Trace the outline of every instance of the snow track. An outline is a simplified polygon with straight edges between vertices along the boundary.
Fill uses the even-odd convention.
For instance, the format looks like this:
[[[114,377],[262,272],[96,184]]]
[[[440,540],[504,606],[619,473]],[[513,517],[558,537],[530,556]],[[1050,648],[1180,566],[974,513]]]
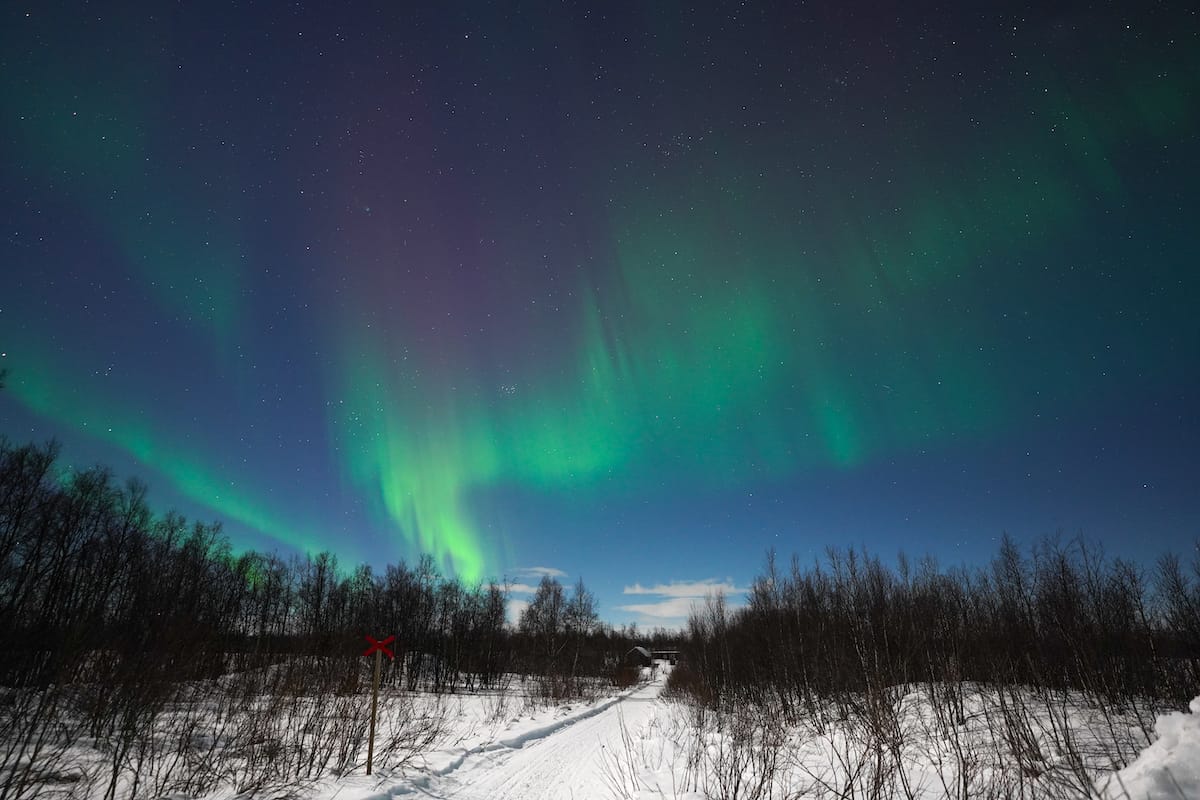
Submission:
[[[557,724],[466,753],[437,775],[428,776],[378,797],[428,797],[449,800],[598,800],[610,797],[605,774],[605,754],[610,751],[617,754],[623,751],[622,724],[630,731],[637,731],[653,714],[653,704],[662,686],[657,682],[604,704],[590,713],[577,716]]]

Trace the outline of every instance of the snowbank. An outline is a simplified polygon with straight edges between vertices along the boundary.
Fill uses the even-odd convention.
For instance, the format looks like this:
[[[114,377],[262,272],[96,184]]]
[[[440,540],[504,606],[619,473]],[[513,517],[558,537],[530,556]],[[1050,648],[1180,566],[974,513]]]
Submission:
[[[1099,793],[1106,800],[1190,800],[1200,797],[1200,696],[1190,702],[1190,712],[1176,712],[1159,716],[1155,726],[1158,739],[1142,751],[1138,758],[1114,775],[1096,782]]]

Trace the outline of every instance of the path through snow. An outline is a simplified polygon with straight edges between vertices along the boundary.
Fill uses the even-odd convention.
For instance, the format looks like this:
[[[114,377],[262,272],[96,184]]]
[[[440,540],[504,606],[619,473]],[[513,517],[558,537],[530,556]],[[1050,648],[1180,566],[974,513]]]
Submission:
[[[470,754],[455,768],[438,777],[432,777],[411,789],[416,796],[460,800],[607,800],[612,796],[605,774],[606,753],[613,753],[609,760],[623,752],[622,725],[629,731],[636,731],[652,717],[654,703],[663,686],[661,680],[638,689],[594,715],[578,719],[546,736]]]

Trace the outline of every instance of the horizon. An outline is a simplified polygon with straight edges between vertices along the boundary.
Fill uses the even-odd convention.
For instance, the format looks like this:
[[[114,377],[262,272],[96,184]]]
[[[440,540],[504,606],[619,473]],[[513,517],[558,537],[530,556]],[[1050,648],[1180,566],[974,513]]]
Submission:
[[[597,604],[598,620],[615,632],[634,632],[642,638],[659,634],[686,636],[690,619],[697,613],[704,614],[709,600],[719,598],[730,613],[748,607],[744,600],[758,580],[771,581],[773,573],[788,579],[793,573],[815,568],[819,571],[835,568],[835,561],[848,558],[877,561],[891,576],[906,580],[930,570],[937,574],[952,576],[964,569],[971,575],[981,574],[988,580],[994,579],[993,569],[1006,539],[1023,561],[1030,563],[1059,551],[1073,562],[1112,566],[1117,560],[1131,564],[1140,572],[1156,573],[1163,556],[1184,557],[1187,551],[1165,550],[1134,555],[1109,553],[1102,541],[1058,530],[1025,542],[1004,534],[984,560],[946,563],[930,552],[912,553],[901,548],[889,555],[863,547],[828,545],[806,562],[796,553],[780,553],[771,547],[762,554],[762,564],[742,586],[730,578],[675,581],[647,586],[637,583],[622,586],[618,596],[635,599],[639,597],[664,598],[645,603],[627,601],[614,607],[621,615],[612,615],[603,602]],[[494,586],[502,590],[505,601],[505,625],[514,630],[542,580],[555,580],[569,596],[579,581],[594,600],[598,593],[612,594],[612,587],[590,585],[582,576],[574,576],[561,569],[539,565],[509,569],[503,575],[482,577],[474,582],[464,582],[461,576],[440,571],[432,558],[431,563],[441,579],[456,581],[469,592]],[[335,573],[340,581],[349,581],[360,567],[367,566],[378,580],[388,567],[403,566],[415,572],[425,566],[419,560],[432,557],[423,554],[415,563],[400,559],[382,563],[341,561],[334,550],[303,552],[274,549],[252,551],[259,555],[290,560],[332,556]],[[114,479],[113,488],[137,485],[147,490],[147,497],[153,496],[147,485],[135,476],[117,476],[104,464],[93,464],[85,468],[69,464],[56,464],[52,481],[65,488],[72,473],[88,469],[102,469]],[[184,519],[185,526],[203,524],[225,544],[232,546],[220,520]],[[1200,536],[1191,542],[1192,569],[1200,569]],[[147,507],[155,521],[179,511]],[[21,447],[0,434],[0,445]],[[233,554],[242,556],[252,549],[231,547]]]

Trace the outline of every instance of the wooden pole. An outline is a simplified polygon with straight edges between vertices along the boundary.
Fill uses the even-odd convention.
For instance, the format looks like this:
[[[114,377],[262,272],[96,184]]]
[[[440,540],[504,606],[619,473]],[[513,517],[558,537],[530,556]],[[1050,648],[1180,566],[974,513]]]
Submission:
[[[376,724],[378,690],[380,681],[382,651],[377,649],[375,655],[374,674],[372,696],[366,772],[368,776],[372,774],[373,762],[373,754]]]

